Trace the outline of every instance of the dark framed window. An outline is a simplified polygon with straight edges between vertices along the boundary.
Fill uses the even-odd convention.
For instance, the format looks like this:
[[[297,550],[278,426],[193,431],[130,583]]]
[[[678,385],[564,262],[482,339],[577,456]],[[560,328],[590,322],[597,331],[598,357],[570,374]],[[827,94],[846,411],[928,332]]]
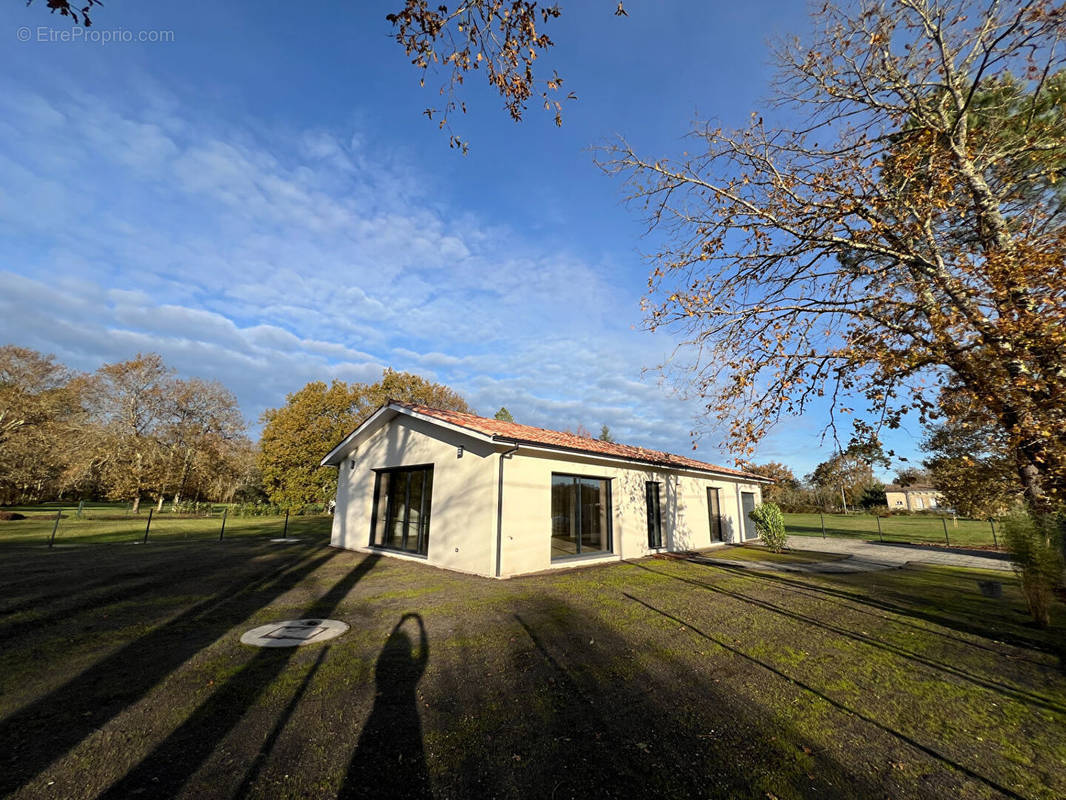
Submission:
[[[712,487],[707,487],[708,507],[711,541],[724,541],[720,509],[719,494],[719,489]]]
[[[610,479],[553,473],[551,479],[551,558],[554,560],[583,555],[612,552],[611,489]]]
[[[742,537],[745,539],[752,539],[757,537],[757,531],[753,521],[750,515],[755,509],[755,494],[750,492],[741,492],[741,500],[742,514],[743,518],[741,522],[742,528]]]
[[[663,544],[660,496],[660,482],[647,481],[646,486],[646,494],[648,541],[649,548],[661,548]]]
[[[370,544],[374,546],[427,556],[430,525],[433,465],[417,466],[377,470],[373,505]]]

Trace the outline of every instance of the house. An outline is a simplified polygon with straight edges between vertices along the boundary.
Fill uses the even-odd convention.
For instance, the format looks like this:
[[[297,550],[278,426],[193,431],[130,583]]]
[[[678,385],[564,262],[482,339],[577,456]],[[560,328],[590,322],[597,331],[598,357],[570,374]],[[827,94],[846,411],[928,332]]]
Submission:
[[[920,511],[941,508],[943,501],[942,496],[935,487],[927,484],[913,484],[905,486],[894,484],[890,484],[885,487],[886,503],[890,510]]]
[[[418,560],[447,569],[500,578],[556,568],[642,557],[660,551],[684,551],[755,538],[757,532],[748,514],[759,504],[765,478],[675,455],[457,412],[389,401],[334,448],[320,463],[340,470],[331,544],[343,548]]]

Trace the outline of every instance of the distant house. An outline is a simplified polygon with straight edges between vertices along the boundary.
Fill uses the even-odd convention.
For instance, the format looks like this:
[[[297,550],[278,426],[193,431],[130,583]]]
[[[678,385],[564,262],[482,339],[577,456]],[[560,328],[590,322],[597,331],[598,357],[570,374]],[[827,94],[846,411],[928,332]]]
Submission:
[[[913,484],[905,486],[890,484],[885,487],[886,500],[888,508],[897,510],[916,511],[942,508],[943,498],[936,488],[927,484]]]
[[[682,551],[756,538],[755,527],[748,514],[759,504],[766,478],[677,455],[462,413],[390,401],[335,447],[320,463],[340,469],[331,544],[348,549],[380,552],[474,574],[502,578],[549,569],[640,557],[663,551]]]

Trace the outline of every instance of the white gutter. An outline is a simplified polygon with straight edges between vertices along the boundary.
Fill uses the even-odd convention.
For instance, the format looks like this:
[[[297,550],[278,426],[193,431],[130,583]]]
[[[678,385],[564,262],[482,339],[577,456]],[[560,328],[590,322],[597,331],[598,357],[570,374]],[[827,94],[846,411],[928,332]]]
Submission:
[[[520,444],[523,451],[534,451],[555,454],[566,454],[618,463],[637,465],[647,468],[657,469],[675,472],[683,472],[696,473],[702,475],[712,475],[738,482],[773,484],[773,480],[758,476],[746,474],[739,475],[722,470],[703,469],[695,467],[681,466],[673,466],[655,462],[596,453],[591,451],[523,443]],[[513,445],[518,446],[520,442],[514,441]],[[504,441],[498,438],[497,442]]]

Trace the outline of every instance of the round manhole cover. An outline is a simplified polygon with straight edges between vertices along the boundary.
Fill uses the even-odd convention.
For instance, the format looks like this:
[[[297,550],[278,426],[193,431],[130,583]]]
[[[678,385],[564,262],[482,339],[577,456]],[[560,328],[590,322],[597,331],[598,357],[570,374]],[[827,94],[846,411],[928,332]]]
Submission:
[[[339,620],[325,619],[301,619],[283,621],[260,626],[246,632],[239,638],[242,644],[261,647],[291,647],[307,645],[331,639],[341,635],[349,629],[349,625]]]

